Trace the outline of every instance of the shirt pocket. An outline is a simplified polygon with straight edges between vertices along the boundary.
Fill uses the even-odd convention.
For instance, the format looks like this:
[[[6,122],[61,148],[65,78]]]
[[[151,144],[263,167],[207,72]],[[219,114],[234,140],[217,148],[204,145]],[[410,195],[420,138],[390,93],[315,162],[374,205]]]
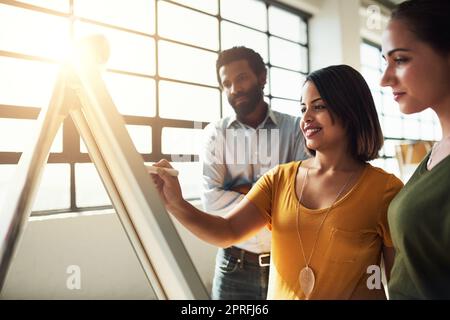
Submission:
[[[363,253],[373,240],[373,233],[367,230],[351,231],[344,230],[333,227],[329,244],[325,254],[327,261],[343,263],[351,263],[356,261],[358,257]]]

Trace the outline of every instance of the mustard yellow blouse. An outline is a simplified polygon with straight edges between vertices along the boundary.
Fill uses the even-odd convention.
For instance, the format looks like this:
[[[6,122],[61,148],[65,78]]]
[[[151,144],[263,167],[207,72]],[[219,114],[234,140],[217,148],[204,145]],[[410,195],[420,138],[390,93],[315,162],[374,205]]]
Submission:
[[[337,201],[324,222],[310,264],[315,274],[316,282],[309,299],[386,299],[384,289],[368,289],[367,279],[375,273],[369,267],[373,265],[380,265],[382,246],[393,247],[387,221],[387,209],[391,200],[404,185],[399,179],[381,169],[367,164],[362,174],[353,188]],[[305,299],[298,280],[300,270],[306,265],[302,254],[296,226],[298,213],[302,241],[306,257],[308,259],[317,236],[317,230],[328,208],[310,210],[299,203],[295,190],[296,175],[301,161],[277,166],[260,178],[250,192],[246,195],[247,199],[257,206],[262,214],[267,218],[268,226],[272,231],[272,249],[268,299]],[[307,183],[314,183],[310,178]]]

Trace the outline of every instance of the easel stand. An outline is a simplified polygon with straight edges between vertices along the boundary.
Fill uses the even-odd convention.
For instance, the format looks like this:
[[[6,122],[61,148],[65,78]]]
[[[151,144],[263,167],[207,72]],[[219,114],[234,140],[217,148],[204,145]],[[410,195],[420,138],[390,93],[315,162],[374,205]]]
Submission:
[[[31,212],[43,170],[46,164],[51,146],[59,128],[66,117],[71,117],[86,145],[91,158],[94,163],[141,265],[158,299],[209,299],[208,294],[177,232],[160,199],[157,191],[145,168],[142,158],[135,148],[126,128],[122,117],[115,107],[102,79],[99,65],[92,61],[83,61],[77,63],[63,66],[58,77],[48,109],[41,111],[38,119],[39,133],[31,148],[23,152],[19,162],[14,186],[10,190],[5,206],[0,213],[0,289],[3,287],[8,271]]]

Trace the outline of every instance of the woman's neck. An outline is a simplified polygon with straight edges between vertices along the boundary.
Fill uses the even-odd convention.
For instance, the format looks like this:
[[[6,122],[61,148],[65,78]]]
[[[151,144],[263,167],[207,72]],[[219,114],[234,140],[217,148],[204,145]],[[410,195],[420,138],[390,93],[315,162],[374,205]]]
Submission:
[[[442,139],[449,138],[450,136],[450,94],[445,101],[437,107],[432,108],[436,113],[439,119],[441,125],[442,133]]]
[[[314,158],[310,160],[310,164],[311,168],[319,169],[319,172],[349,171],[353,171],[359,169],[365,165],[363,162],[359,161],[352,157],[348,151],[344,152],[336,153],[335,151],[331,152],[324,152],[316,151],[316,154]]]

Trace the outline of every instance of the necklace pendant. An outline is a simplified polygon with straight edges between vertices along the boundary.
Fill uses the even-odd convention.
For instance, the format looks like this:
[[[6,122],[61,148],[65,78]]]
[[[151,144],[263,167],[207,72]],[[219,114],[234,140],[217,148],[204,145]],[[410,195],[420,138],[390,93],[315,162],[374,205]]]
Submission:
[[[308,266],[306,266],[300,271],[299,280],[300,286],[302,290],[305,295],[305,297],[308,301],[310,295],[314,288],[315,282],[315,278],[313,270]]]

